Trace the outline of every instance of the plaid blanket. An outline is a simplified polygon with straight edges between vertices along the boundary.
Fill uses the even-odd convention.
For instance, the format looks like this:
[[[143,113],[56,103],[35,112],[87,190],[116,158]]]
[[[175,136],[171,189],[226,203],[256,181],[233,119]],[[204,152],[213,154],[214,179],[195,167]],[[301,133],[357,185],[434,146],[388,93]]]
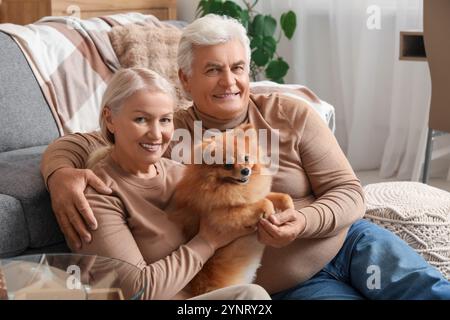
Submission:
[[[113,26],[134,23],[144,25],[160,26],[161,22],[156,17],[137,13],[128,13],[99,18],[95,18],[84,20],[74,17],[46,17],[35,23],[24,26],[12,24],[0,24],[0,30],[12,36],[24,53],[33,71],[51,110],[59,129],[61,135],[76,132],[88,132],[98,129],[98,117],[102,96],[108,81],[112,75],[120,66],[119,62],[109,40],[108,33]]]

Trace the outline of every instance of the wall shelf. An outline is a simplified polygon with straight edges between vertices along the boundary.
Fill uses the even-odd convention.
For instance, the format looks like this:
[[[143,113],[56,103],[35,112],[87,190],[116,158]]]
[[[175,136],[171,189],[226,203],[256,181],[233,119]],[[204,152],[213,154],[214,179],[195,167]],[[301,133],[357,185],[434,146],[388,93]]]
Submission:
[[[401,60],[422,61],[426,61],[426,54],[423,35],[423,32],[419,31],[400,31],[400,46],[399,59]]]

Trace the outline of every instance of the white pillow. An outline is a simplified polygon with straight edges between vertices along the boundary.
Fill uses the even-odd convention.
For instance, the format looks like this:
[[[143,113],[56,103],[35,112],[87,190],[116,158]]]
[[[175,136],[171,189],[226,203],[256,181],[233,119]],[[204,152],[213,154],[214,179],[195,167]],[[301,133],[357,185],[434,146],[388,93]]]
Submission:
[[[277,92],[282,94],[308,103],[321,117],[326,123],[330,129],[334,134],[335,130],[335,109],[333,106],[322,100],[311,90],[305,86],[294,84],[280,84],[270,81],[259,81],[255,82],[250,82],[250,91],[253,93],[266,93]]]

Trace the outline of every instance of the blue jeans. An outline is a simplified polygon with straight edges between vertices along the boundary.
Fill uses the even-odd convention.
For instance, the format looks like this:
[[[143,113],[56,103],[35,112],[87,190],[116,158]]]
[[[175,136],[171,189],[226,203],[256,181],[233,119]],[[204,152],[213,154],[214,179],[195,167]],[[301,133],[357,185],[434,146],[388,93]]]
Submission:
[[[334,259],[319,272],[310,279],[294,287],[272,295],[273,299],[319,300],[330,299],[347,299],[351,300],[374,299],[450,299],[450,282],[443,277],[439,271],[429,264],[413,249],[393,233],[366,220],[359,220],[351,226],[343,246]]]

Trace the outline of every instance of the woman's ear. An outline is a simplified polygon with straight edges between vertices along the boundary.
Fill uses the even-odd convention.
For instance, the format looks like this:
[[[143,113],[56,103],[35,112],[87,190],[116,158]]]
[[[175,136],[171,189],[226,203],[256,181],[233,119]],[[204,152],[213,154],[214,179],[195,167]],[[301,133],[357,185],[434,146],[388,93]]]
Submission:
[[[178,71],[178,76],[181,84],[183,88],[186,93],[190,93],[190,81],[188,76],[180,69]]]
[[[105,106],[103,109],[103,117],[105,120],[105,121],[108,131],[114,134],[115,129],[114,128],[114,122],[111,110],[108,106]]]

